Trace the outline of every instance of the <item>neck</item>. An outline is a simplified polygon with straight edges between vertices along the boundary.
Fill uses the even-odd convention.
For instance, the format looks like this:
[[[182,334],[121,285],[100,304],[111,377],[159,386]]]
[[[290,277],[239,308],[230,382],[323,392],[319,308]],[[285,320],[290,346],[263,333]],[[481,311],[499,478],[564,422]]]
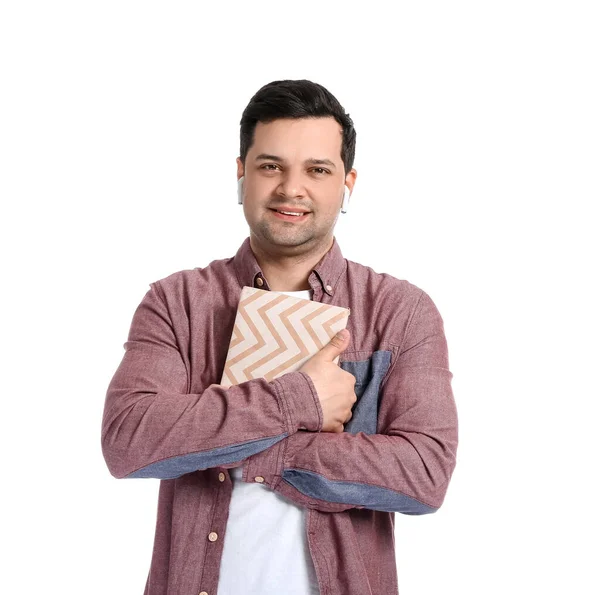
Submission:
[[[333,243],[333,236],[328,236],[323,243],[305,252],[293,254],[282,254],[279,247],[261,245],[255,236],[251,233],[250,238],[251,248],[262,271],[268,282],[270,289],[274,291],[298,291],[312,288],[307,280],[316,265],[330,249]]]

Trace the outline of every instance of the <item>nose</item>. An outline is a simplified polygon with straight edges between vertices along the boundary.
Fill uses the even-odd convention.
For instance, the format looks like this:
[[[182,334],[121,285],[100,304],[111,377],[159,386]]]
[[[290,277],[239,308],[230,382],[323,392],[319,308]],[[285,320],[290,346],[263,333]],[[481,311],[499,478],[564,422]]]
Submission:
[[[278,195],[287,198],[300,198],[306,195],[301,173],[288,169],[282,176],[277,191]]]

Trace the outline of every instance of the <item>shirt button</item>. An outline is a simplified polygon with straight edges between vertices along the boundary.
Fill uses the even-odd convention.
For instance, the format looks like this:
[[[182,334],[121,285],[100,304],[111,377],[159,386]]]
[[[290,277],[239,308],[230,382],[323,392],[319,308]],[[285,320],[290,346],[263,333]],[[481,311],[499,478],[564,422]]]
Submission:
[[[218,534],[215,532],[211,532],[208,536],[209,541],[214,542],[218,539]]]
[[[264,286],[263,285],[263,281],[261,277],[258,277],[256,281],[256,284],[260,287]]]
[[[220,482],[223,482],[225,479],[225,474],[221,472],[220,474],[219,472],[218,478]]]
[[[327,291],[330,292],[332,291],[332,287],[329,285],[327,285],[326,288]]]
[[[264,482],[264,477],[260,476],[256,476],[254,479],[255,479],[255,482],[262,483]]]

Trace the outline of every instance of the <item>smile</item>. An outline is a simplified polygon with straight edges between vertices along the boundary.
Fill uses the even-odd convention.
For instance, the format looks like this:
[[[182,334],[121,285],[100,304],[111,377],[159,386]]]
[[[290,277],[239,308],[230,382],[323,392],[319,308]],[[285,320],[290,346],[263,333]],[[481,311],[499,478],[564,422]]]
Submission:
[[[280,211],[273,209],[269,209],[276,217],[286,221],[302,221],[308,218],[310,213],[293,213],[284,211]]]

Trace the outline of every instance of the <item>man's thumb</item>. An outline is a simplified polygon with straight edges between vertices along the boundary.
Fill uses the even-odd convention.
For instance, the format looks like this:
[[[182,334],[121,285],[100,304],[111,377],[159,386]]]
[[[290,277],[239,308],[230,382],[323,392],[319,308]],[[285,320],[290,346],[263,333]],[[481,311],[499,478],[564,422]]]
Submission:
[[[341,329],[330,341],[330,342],[321,349],[321,353],[324,353],[324,356],[332,361],[348,346],[350,333],[347,329]]]

